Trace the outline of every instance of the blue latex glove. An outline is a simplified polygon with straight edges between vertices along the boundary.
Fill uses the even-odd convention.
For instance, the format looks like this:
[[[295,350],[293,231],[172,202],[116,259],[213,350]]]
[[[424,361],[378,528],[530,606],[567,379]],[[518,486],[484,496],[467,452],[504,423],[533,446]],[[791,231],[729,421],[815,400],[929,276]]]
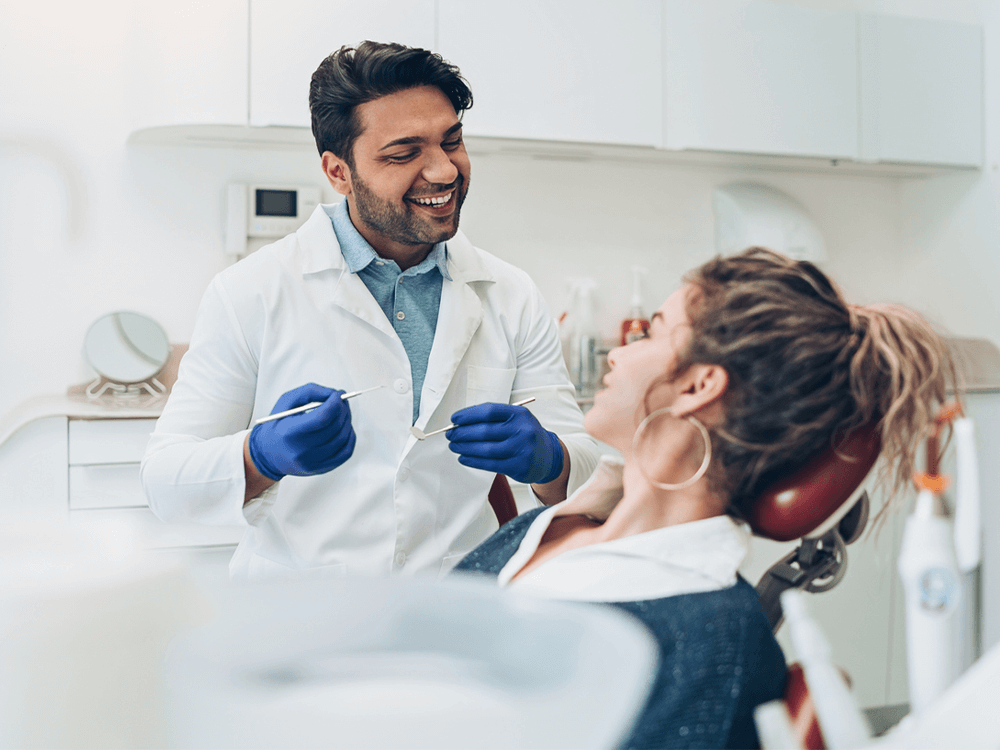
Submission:
[[[563,470],[563,448],[557,436],[545,430],[526,407],[495,403],[484,403],[457,411],[450,418],[456,427],[446,432],[450,449],[459,455],[459,462],[466,466],[506,475],[522,483],[547,483],[557,478]]]
[[[272,410],[272,414],[317,401],[323,404],[312,410],[256,425],[251,431],[248,445],[251,458],[261,474],[275,481],[286,475],[306,476],[326,473],[341,465],[352,456],[356,439],[348,403],[339,397],[345,392],[309,383],[287,392],[280,397]]]

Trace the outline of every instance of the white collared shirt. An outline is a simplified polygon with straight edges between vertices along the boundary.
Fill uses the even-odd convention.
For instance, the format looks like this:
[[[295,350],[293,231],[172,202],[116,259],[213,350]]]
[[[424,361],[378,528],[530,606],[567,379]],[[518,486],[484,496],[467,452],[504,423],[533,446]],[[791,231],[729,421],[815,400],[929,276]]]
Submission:
[[[581,514],[599,520],[606,519],[622,497],[622,461],[608,456],[602,458],[592,478],[569,499],[542,512],[531,524],[517,551],[499,573],[498,584],[540,597],[584,601],[638,601],[727,588],[736,583],[738,570],[748,552],[751,533],[746,527],[725,515],[671,526],[567,551],[547,561],[513,582],[511,578],[530,560],[553,519],[563,515]]]

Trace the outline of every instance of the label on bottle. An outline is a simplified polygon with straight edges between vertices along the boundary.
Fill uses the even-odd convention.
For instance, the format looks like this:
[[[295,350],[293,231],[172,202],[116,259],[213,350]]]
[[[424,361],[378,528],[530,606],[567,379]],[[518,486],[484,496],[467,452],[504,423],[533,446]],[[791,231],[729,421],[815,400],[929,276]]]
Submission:
[[[645,338],[649,325],[649,321],[644,319],[636,318],[624,321],[623,326],[622,345],[626,345],[640,339]]]

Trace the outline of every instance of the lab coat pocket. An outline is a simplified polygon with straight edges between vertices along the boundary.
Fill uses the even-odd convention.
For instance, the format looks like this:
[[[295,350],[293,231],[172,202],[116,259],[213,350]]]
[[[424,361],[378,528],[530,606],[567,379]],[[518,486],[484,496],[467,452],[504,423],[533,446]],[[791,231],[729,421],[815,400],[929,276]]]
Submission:
[[[438,577],[442,578],[446,577],[459,562],[473,550],[467,550],[460,553],[446,555],[442,561]]]
[[[507,404],[510,400],[510,394],[517,369],[497,368],[470,365],[468,369],[467,402],[469,406],[481,403],[491,402]]]

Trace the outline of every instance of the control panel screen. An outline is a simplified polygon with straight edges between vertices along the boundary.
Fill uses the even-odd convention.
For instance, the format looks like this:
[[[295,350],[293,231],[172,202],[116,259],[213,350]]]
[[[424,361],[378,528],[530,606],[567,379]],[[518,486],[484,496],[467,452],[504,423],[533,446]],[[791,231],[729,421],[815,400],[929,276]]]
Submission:
[[[292,217],[296,216],[297,199],[296,190],[282,190],[256,189],[256,216]]]

